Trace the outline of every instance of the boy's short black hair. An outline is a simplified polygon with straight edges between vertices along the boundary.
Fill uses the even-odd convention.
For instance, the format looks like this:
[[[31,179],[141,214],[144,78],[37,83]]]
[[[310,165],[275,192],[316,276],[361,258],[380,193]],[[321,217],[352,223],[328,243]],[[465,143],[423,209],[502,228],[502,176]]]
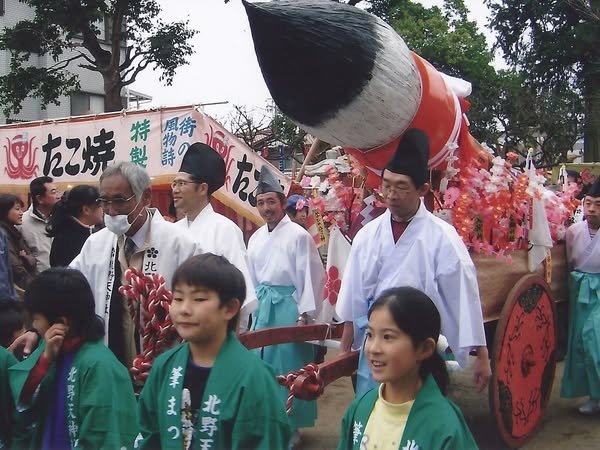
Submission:
[[[44,271],[32,280],[25,293],[24,302],[26,308],[30,315],[39,314],[45,317],[51,325],[57,323],[62,316],[69,320],[69,331],[71,335],[80,337],[87,341],[95,341],[104,336],[104,321],[95,312],[95,303],[93,293],[87,280],[81,272],[74,269],[55,267]]]
[[[173,290],[179,284],[186,284],[190,286],[201,286],[214,291],[218,294],[221,307],[234,299],[238,299],[240,304],[240,310],[246,296],[246,284],[243,275],[240,270],[228,261],[225,257],[209,253],[202,254],[190,257],[177,268],[173,276],[172,282]],[[235,331],[239,317],[239,309],[236,315],[228,322],[228,331]]]

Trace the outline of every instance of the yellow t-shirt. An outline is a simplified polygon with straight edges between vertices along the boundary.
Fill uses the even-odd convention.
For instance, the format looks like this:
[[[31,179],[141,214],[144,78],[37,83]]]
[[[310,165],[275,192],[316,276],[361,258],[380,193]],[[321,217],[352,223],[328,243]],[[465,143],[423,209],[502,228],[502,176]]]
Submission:
[[[379,385],[379,396],[369,417],[360,445],[361,450],[397,450],[400,446],[401,440],[410,411],[415,400],[413,400],[400,404],[393,404],[388,402],[383,399],[382,393],[384,384]]]

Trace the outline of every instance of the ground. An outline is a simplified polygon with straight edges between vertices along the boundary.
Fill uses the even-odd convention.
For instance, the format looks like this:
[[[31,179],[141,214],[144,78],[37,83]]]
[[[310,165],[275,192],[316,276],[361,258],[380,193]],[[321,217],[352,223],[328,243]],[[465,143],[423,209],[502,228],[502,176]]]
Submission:
[[[539,433],[521,449],[529,450],[600,449],[600,416],[592,417],[585,417],[578,414],[576,408],[584,399],[564,399],[559,397],[563,366],[562,362],[558,364],[551,399]],[[478,394],[472,386],[469,370],[464,372],[451,374],[452,382],[450,397],[461,407],[478,444],[482,450],[502,450],[508,448],[500,441],[490,414],[487,391]],[[305,431],[302,449],[336,449],[338,441],[341,419],[353,395],[350,379],[345,377],[326,387],[324,395],[319,399],[319,418],[315,427]]]

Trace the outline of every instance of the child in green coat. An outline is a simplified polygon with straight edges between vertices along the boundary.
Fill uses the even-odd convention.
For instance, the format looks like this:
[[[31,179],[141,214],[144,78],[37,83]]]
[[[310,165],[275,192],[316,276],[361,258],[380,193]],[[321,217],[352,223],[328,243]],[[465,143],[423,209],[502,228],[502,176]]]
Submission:
[[[8,448],[11,442],[12,420],[14,405],[9,391],[8,372],[9,367],[17,363],[16,358],[4,348],[0,346],[0,449]]]
[[[461,412],[445,395],[449,379],[445,364],[436,348],[440,330],[440,315],[432,300],[421,291],[408,287],[385,290],[375,302],[368,314],[368,325],[365,344],[365,354],[374,379],[381,384],[354,400],[343,418],[341,439],[337,450],[363,449],[372,450],[425,449],[429,450],[452,449],[471,450],[477,447]]]
[[[259,358],[244,347],[235,336],[240,307],[245,297],[246,290],[243,274],[222,256],[206,253],[189,258],[175,272],[172,283],[174,290],[170,313],[174,325],[179,334],[186,342],[159,356],[154,363],[139,400],[140,438],[136,445],[142,448],[183,449],[286,449],[291,432],[274,374]]]
[[[11,390],[18,414],[12,446],[18,448],[55,449],[131,449],[137,434],[136,402],[130,377],[127,370],[103,343],[104,325],[101,318],[96,315],[93,293],[85,277],[77,269],[53,268],[45,271],[32,280],[25,294],[25,306],[32,318],[34,327],[43,339],[37,350],[25,360],[9,368]]]

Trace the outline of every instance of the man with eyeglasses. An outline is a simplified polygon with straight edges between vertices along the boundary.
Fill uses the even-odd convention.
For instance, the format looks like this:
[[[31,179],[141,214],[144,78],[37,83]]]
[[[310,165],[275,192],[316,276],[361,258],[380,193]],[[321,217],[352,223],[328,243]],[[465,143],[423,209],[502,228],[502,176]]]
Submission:
[[[210,252],[224,257],[243,273],[246,284],[246,297],[240,313],[240,332],[247,329],[249,315],[256,309],[257,303],[254,285],[249,272],[247,254],[242,232],[239,226],[223,215],[216,213],[210,203],[211,195],[224,185],[226,173],[225,162],[218,153],[209,146],[203,143],[194,143],[188,149],[183,158],[180,169],[171,185],[175,209],[185,211],[186,217],[176,222],[176,226],[197,242],[204,252]]]
[[[446,337],[461,366],[465,366],[470,350],[475,348],[477,355],[473,372],[476,386],[481,390],[487,385],[491,374],[475,268],[466,247],[454,228],[428,211],[422,199],[429,190],[428,176],[429,140],[423,131],[413,128],[404,133],[395,154],[385,167],[382,176],[382,192],[387,208],[386,212],[369,223],[355,235],[346,267],[336,307],[337,314],[345,323],[341,350],[359,349],[364,344],[368,310],[375,299],[386,289],[399,286],[409,286],[425,292],[436,304],[442,319],[442,332]],[[357,376],[356,394],[359,396],[375,386],[362,348]]]
[[[119,162],[106,168],[100,178],[98,203],[103,208],[106,227],[90,236],[83,246],[79,255],[71,262],[70,267],[81,271],[87,279],[94,293],[97,314],[104,319],[106,329],[105,342],[125,366],[131,367],[133,359],[140,349],[139,337],[135,335],[135,328],[125,301],[119,292],[126,269],[134,266],[148,275],[159,274],[165,278],[167,288],[171,289],[171,278],[176,268],[189,257],[201,252],[197,244],[172,223],[165,221],[158,210],[149,207],[151,200],[151,179],[143,168],[129,162]],[[23,347],[23,354],[29,354],[37,339],[34,333],[26,333],[22,341],[12,346],[16,349]]]

